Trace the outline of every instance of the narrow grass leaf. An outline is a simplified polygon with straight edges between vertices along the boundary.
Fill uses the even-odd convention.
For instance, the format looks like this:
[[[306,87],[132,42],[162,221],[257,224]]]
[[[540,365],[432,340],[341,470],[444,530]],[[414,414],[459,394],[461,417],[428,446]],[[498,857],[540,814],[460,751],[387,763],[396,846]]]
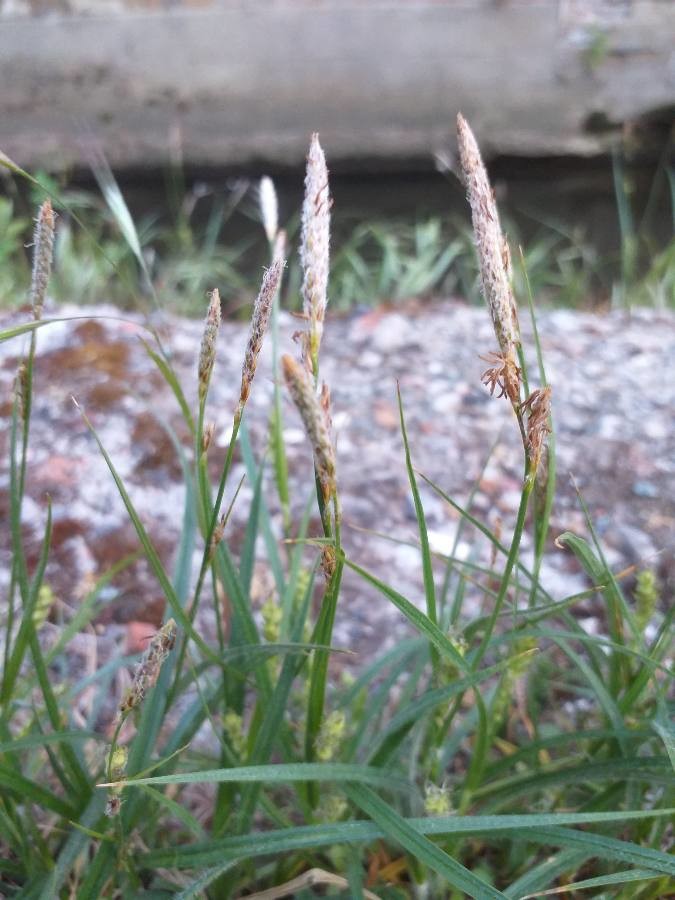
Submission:
[[[520,895],[518,900],[532,900],[539,897],[556,895],[573,891],[586,890],[593,888],[619,885],[654,879],[661,876],[647,869],[631,869],[611,874],[568,883],[561,887]]]
[[[401,432],[404,445],[406,467],[412,494],[420,539],[423,579],[425,594],[427,615],[432,624],[437,625],[438,621],[434,577],[425,516],[413,468],[405,421],[400,385],[397,384],[397,394]],[[438,664],[437,648],[432,646],[432,660],[435,670]]]
[[[279,763],[281,764],[247,766],[183,773],[145,778],[131,778],[123,782],[126,787],[149,785],[209,783],[260,783],[275,784],[307,781],[326,782],[351,782],[368,784],[397,791],[411,791],[415,788],[407,781],[383,769],[367,766],[333,763]],[[101,784],[97,787],[105,787],[110,785]]]
[[[131,519],[146,556],[161,586],[172,613],[178,623],[193,640],[205,657],[217,662],[218,657],[195,630],[184,611],[155,549],[139,517],[124,485],[98,435],[85,413],[81,411],[85,423],[91,432],[110,471],[129,515]]]
[[[346,843],[372,842],[385,836],[384,830],[375,823],[364,821],[352,821],[344,823],[302,826],[225,838],[190,845],[159,848],[140,855],[138,859],[142,866],[188,868],[216,865],[227,859],[262,856],[299,849],[315,848]],[[627,821],[674,815],[674,809],[588,813],[566,813],[474,816],[456,816],[433,818],[403,819],[421,835],[476,835],[493,833],[512,834],[520,841],[532,840],[544,826],[620,823]],[[555,827],[556,841],[547,834],[543,843],[563,845],[569,832],[562,828]],[[666,854],[656,853],[660,865],[665,860],[669,868],[675,864]],[[571,831],[582,839],[591,833]],[[595,852],[590,848],[589,857]]]
[[[345,564],[387,597],[430,642],[439,650],[441,654],[450,658],[457,668],[466,673],[469,671],[468,664],[445,634],[407,599],[361,567],[345,558]]]

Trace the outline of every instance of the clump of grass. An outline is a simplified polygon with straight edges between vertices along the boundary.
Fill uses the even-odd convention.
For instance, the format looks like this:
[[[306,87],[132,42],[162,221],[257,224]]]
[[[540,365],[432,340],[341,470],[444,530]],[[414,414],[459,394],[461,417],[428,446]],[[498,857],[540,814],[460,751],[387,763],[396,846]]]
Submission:
[[[83,688],[60,681],[58,661],[74,631],[86,627],[97,607],[91,599],[50,650],[40,626],[52,524],[47,507],[42,552],[29,566],[21,525],[26,478],[36,329],[50,326],[44,316],[0,333],[2,340],[31,335],[14,399],[10,444],[12,569],[5,618],[0,718],[0,886],[7,897],[282,897],[320,885],[335,896],[521,898],[584,890],[641,900],[669,895],[675,869],[670,849],[675,735],[670,715],[673,605],[664,613],[656,579],[642,572],[632,598],[607,564],[589,518],[590,541],[568,532],[556,538],[583,565],[591,586],[581,595],[552,597],[537,577],[547,545],[556,467],[551,398],[533,316],[539,387],[525,366],[510,261],[480,154],[467,122],[459,118],[459,139],[484,291],[498,346],[483,379],[511,405],[522,441],[523,479],[517,519],[496,532],[424,479],[490,545],[487,558],[432,557],[401,396],[399,402],[404,455],[417,521],[424,610],[348,555],[342,545],[336,452],[330,435],[330,398],[319,378],[320,336],[329,295],[327,222],[308,222],[303,253],[306,317],[299,359],[279,354],[275,317],[284,266],[270,183],[264,185],[264,222],[271,263],[259,290],[230,440],[216,485],[209,478],[212,425],[206,423],[210,378],[218,351],[219,293],[212,293],[201,349],[195,347],[196,382],[184,391],[160,342],[145,347],[173,392],[190,436],[185,515],[175,571],[170,575],[147,533],[110,455],[91,428],[166,601],[165,621],[142,658],[129,691],[106,712],[105,687],[98,730],[86,731],[73,719],[69,698]],[[300,522],[291,519],[278,384],[270,419],[270,441],[285,538],[281,549],[269,527],[270,505],[261,488],[266,458],[256,460],[246,434],[245,412],[268,319],[275,363],[305,426],[315,462],[305,485],[314,496],[322,524],[310,531],[310,507]],[[359,663],[354,675],[333,681],[327,676],[333,624],[346,567],[410,623],[410,638]],[[239,559],[229,547],[223,499],[238,449],[257,488]],[[261,543],[274,572],[274,592],[257,618],[251,606],[251,573]],[[306,207],[313,216],[327,213],[328,182],[308,175]],[[593,598],[608,633],[588,635],[575,615],[576,606]],[[199,630],[198,610],[212,603],[217,633],[209,639]],[[47,256],[35,263],[32,296],[41,296]],[[534,560],[520,552],[525,528],[533,529]],[[193,551],[202,557],[197,580],[190,580]],[[221,593],[227,593],[232,620],[223,623]],[[308,166],[324,162],[314,138]],[[103,685],[120,658],[92,679]],[[471,615],[466,598],[472,593],[483,612]],[[202,790],[197,814],[194,788]]]

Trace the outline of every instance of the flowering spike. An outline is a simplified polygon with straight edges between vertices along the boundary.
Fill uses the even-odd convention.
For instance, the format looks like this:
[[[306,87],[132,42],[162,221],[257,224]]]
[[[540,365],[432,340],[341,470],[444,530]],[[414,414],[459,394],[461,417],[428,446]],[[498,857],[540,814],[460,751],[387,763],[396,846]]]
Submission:
[[[331,200],[329,193],[328,174],[324,153],[319,142],[319,134],[313,133],[311,140],[307,161],[302,219],[300,257],[304,275],[302,284],[303,310],[309,325],[304,344],[303,359],[307,368],[316,374],[318,370],[318,357],[327,302],[327,289],[329,269],[330,214]]]
[[[52,266],[54,242],[54,225],[55,217],[51,203],[48,198],[41,206],[37,217],[34,235],[34,244],[33,263],[30,296],[35,321],[41,319],[46,292]]]
[[[278,231],[278,201],[274,183],[269,176],[263,176],[260,180],[258,193],[262,223],[269,243],[273,245]]]
[[[175,620],[171,617],[153,637],[135,672],[132,684],[126,693],[119,706],[119,712],[123,716],[141,704],[149,689],[153,687],[158,678],[163,664],[175,644],[177,628]]]
[[[472,221],[477,247],[483,288],[502,356],[507,358],[515,355],[516,344],[520,341],[516,307],[510,283],[511,271],[510,252],[501,230],[497,208],[494,197],[475,137],[463,116],[458,113],[457,121],[458,147],[462,174],[472,212]]]
[[[328,502],[335,492],[336,486],[336,470],[334,449],[330,439],[326,413],[314,389],[311,377],[305,368],[289,355],[284,355],[281,360],[284,377],[294,402],[300,414],[306,431],[312,445],[317,473],[322,487],[324,502]]]
[[[254,305],[250,334],[246,350],[242,373],[242,378],[240,396],[240,406],[244,404],[248,398],[252,382],[256,371],[258,358],[269,319],[273,301],[279,286],[285,263],[285,259],[277,258],[265,272],[259,293]]]
[[[534,390],[526,401],[521,405],[521,411],[528,411],[527,432],[527,448],[531,459],[532,472],[536,475],[542,458],[546,437],[550,433],[549,420],[551,409],[551,387],[547,386],[543,388]]]
[[[217,338],[221,320],[221,308],[220,297],[218,289],[211,291],[208,311],[201,343],[198,367],[198,387],[200,403],[205,399],[215,360]]]

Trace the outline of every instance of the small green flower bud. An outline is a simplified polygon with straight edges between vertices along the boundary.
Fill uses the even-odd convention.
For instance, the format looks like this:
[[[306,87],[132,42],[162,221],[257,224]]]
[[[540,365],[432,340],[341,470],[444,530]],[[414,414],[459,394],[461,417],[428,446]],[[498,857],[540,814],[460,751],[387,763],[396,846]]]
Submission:
[[[339,710],[335,710],[328,715],[324,720],[318,735],[316,742],[316,752],[317,758],[321,761],[328,761],[334,758],[341,743],[344,737],[346,729],[346,718],[344,713]]]
[[[428,783],[425,788],[425,792],[424,807],[427,814],[433,816],[443,816],[451,814],[453,811],[450,799],[450,791],[446,785],[439,786],[434,784]]]
[[[279,640],[280,630],[280,625],[282,617],[282,611],[279,605],[275,601],[272,596],[262,607],[261,611],[263,620],[263,634],[266,640],[271,643],[275,643]]]
[[[240,757],[244,757],[246,750],[246,737],[244,733],[242,716],[231,710],[225,714],[223,722],[223,728],[234,753]]]

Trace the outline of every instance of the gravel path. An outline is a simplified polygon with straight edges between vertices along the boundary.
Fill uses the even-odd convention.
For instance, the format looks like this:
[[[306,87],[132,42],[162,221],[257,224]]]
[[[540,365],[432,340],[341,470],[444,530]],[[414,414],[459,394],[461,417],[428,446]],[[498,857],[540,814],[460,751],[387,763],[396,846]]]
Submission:
[[[406,477],[396,402],[396,380],[400,383],[415,466],[459,502],[465,503],[474,480],[481,478],[472,511],[493,528],[498,520],[508,542],[519,498],[521,466],[516,425],[507,402],[491,398],[480,382],[481,358],[495,345],[486,312],[453,301],[396,311],[380,310],[327,321],[321,371],[331,387],[347,553],[420,606],[424,605],[418,553],[414,546],[416,525]],[[185,441],[174,398],[141,348],[142,317],[125,313],[125,320],[89,319],[54,324],[39,331],[34,413],[24,516],[30,565],[37,559],[48,494],[53,504],[54,540],[46,578],[58,599],[56,613],[75,609],[94,579],[138,544],[109,473],[70,398],[74,394],[95,424],[164,560],[172,564],[184,508],[179,463],[163,425],[170,423]],[[589,535],[570,475],[588,504],[609,560],[617,570],[635,563],[655,567],[669,597],[674,583],[673,538],[675,519],[675,383],[669,375],[675,365],[675,315],[653,311],[596,315],[556,310],[540,314],[539,325],[553,397],[560,481],[553,519],[553,535],[566,530]],[[361,660],[408,632],[405,622],[395,608],[348,572],[337,623],[336,643],[356,650]],[[161,591],[142,561],[123,573],[104,595],[108,601],[100,620],[98,641],[132,642],[126,622],[158,622],[164,606]],[[215,475],[226,447],[247,330],[244,325],[223,324],[208,414],[217,424],[210,456]],[[188,397],[193,397],[201,323],[169,317],[165,324],[167,346]],[[296,522],[306,501],[312,462],[296,412],[285,402],[285,428]],[[24,344],[21,338],[0,344],[5,423],[1,436],[0,505],[8,523],[8,465],[11,386]],[[267,417],[273,388],[267,342],[246,415],[256,453],[264,453]],[[588,583],[570,553],[551,545],[543,569],[544,586],[557,598],[585,588]],[[459,522],[451,509],[426,486],[421,487],[433,549],[445,553],[451,549]],[[245,483],[226,534],[235,549],[241,542],[251,489]],[[490,558],[486,540],[466,529],[458,545],[459,557]],[[254,603],[268,599],[271,581],[263,563],[255,569]],[[59,316],[121,315],[111,307],[58,309]],[[297,352],[291,338],[298,321],[282,314],[282,349]],[[3,588],[8,580],[9,529],[6,523],[1,538]],[[245,470],[238,460],[231,483],[236,484]],[[579,610],[593,628],[593,606]],[[213,627],[206,612],[200,627],[208,634]],[[279,509],[272,503],[274,528],[280,528]],[[475,612],[478,596],[469,591],[468,602]],[[402,543],[369,534],[373,529]],[[524,328],[525,345],[531,346],[529,328]],[[266,496],[275,498],[271,476]]]

